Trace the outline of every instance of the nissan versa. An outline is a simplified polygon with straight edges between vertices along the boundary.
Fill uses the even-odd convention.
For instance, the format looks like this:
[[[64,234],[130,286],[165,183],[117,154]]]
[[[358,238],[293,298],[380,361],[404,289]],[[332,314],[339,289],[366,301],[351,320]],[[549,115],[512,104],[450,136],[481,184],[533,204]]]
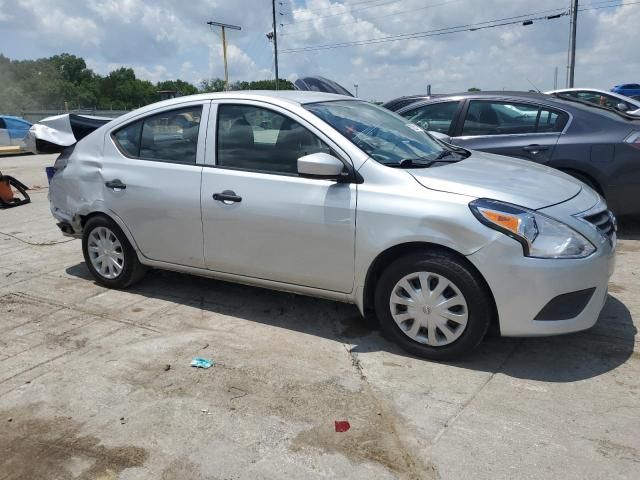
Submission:
[[[229,92],[178,98],[150,105],[104,124],[70,147],[56,160],[50,187],[51,210],[64,234],[81,238],[85,262],[98,283],[111,288],[126,288],[141,279],[147,267],[161,268],[354,303],[363,313],[374,310],[385,333],[410,353],[432,359],[449,359],[469,351],[481,341],[492,324],[505,336],[559,335],[592,327],[606,300],[608,279],[614,269],[615,219],[598,193],[566,174],[531,162],[468,150],[442,143],[405,119],[378,106],[349,97],[315,92]]]

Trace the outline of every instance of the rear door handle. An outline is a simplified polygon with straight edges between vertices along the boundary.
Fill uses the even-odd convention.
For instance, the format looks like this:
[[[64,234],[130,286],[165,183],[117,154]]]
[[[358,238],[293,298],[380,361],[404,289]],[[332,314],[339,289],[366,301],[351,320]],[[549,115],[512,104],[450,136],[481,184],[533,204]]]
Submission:
[[[529,152],[536,152],[548,150],[550,148],[547,146],[542,145],[538,145],[532,144],[534,145],[528,145],[522,148],[522,150]]]
[[[226,190],[220,193],[214,193],[213,198],[214,200],[222,202],[226,204],[237,203],[242,202],[242,197],[237,195],[234,191],[230,190]]]
[[[108,188],[115,190],[122,190],[126,189],[126,184],[122,183],[123,182],[119,179],[115,179],[110,181],[105,182],[105,186]]]

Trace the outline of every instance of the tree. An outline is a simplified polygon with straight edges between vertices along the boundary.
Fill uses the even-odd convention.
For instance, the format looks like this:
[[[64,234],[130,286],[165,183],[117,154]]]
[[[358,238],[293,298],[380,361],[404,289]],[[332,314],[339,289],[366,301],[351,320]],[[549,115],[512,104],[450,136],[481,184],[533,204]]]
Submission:
[[[201,81],[199,87],[199,91],[203,93],[216,92],[220,92],[225,90],[225,80],[218,78],[213,79],[206,79]]]
[[[179,79],[175,80],[169,80],[158,82],[156,85],[157,90],[166,90],[175,91],[182,95],[192,95],[198,93],[198,88],[190,83]]]
[[[0,53],[0,113],[16,114],[20,115],[23,111],[41,109],[54,110],[86,108],[109,109],[132,109],[160,100],[158,90],[174,90],[185,96],[201,92],[219,92],[225,90],[225,81],[219,78],[208,79],[201,81],[198,87],[181,79],[161,81],[154,84],[146,80],[137,78],[133,69],[125,67],[121,67],[104,76],[97,74],[88,68],[83,58],[67,53],[62,53],[50,57],[31,60],[12,60]],[[275,90],[275,79],[266,80],[238,81],[229,86],[234,90]],[[281,79],[278,86],[282,90],[290,90],[294,88],[291,82]]]
[[[468,92],[480,92],[481,90],[481,89],[474,87],[472,87],[468,89]]]
[[[246,81],[237,81],[229,84],[229,89],[233,91],[244,90],[275,90],[276,84],[275,79],[267,79],[269,80]],[[204,93],[213,92],[220,92],[225,90],[225,83],[223,79],[217,78],[200,81],[200,91]],[[278,85],[280,90],[294,90],[294,85],[289,80],[279,79]]]

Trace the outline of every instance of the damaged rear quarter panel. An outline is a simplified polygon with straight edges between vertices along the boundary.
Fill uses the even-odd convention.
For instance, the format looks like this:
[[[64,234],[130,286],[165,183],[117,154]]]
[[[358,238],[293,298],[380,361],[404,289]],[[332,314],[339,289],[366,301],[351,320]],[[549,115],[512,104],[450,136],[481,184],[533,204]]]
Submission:
[[[107,139],[109,126],[103,126],[78,142],[65,168],[55,174],[51,182],[50,189],[50,195],[51,209],[55,216],[56,212],[69,221],[78,235],[82,232],[82,218],[94,213],[104,213],[115,221],[125,233],[133,247],[138,250],[137,245],[131,233],[121,219],[106,207],[104,200],[104,184],[105,180],[103,175],[104,149],[104,143]]]

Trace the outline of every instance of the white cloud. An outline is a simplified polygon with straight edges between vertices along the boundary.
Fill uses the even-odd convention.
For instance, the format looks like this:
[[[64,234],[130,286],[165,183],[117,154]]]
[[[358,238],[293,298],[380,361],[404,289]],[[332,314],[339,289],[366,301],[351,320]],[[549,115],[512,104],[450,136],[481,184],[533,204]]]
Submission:
[[[110,65],[131,66],[139,76],[153,81],[179,77],[194,82],[207,77],[224,75],[219,33],[208,28],[205,21],[212,20],[241,25],[242,31],[228,31],[228,61],[231,81],[272,77],[271,48],[264,34],[271,29],[271,4],[262,0],[194,0],[178,3],[173,0],[48,0],[0,0],[0,28],[11,41],[2,46],[2,53],[12,58],[32,58],[66,52],[84,56],[96,71],[106,74]],[[294,54],[281,54],[280,75],[284,78],[315,74],[332,78],[348,87],[358,82],[361,96],[383,100],[399,95],[424,91],[429,82],[437,92],[464,90],[472,86],[487,89],[530,89],[529,80],[543,89],[552,88],[554,67],[559,67],[561,85],[564,79],[568,33],[568,18],[559,19],[461,33]],[[362,2],[342,0],[290,0],[280,7],[285,15],[278,15],[280,49],[363,40],[413,32],[422,32],[565,7],[565,2],[554,0],[525,1],[521,0],[417,0]],[[619,82],[639,81],[640,57],[637,52],[640,5],[633,4],[635,0],[622,0],[628,7],[587,11],[580,13],[576,81],[581,85],[608,88]]]

